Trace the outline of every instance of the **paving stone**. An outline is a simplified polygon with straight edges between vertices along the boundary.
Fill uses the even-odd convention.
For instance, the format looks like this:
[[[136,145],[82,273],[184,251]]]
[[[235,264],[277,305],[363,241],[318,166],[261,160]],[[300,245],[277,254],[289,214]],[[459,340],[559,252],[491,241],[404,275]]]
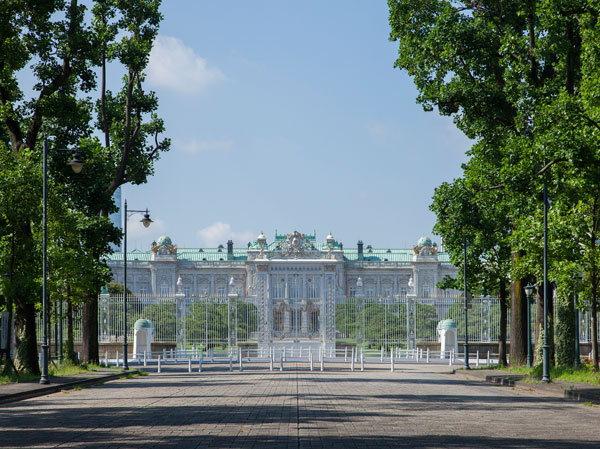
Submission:
[[[346,370],[331,370],[323,372],[295,371],[291,363],[284,372],[248,368],[243,373],[212,369],[198,373],[187,373],[187,365],[178,369],[171,366],[160,374],[113,382],[97,387],[50,395],[0,406],[0,447],[55,448],[195,448],[216,447],[239,448],[382,448],[389,447],[434,448],[496,447],[501,448],[600,448],[600,409],[532,392],[484,384],[443,373],[443,367],[406,365],[393,374],[384,369],[353,373]]]

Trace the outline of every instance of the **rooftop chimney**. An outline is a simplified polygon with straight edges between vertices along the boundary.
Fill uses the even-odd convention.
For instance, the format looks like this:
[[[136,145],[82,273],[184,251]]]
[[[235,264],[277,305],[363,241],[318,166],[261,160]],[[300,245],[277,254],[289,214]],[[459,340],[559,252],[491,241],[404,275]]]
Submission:
[[[233,260],[233,242],[232,240],[228,240],[227,243],[227,260]]]
[[[357,244],[358,248],[358,260],[363,260],[363,244],[362,240],[359,240]]]

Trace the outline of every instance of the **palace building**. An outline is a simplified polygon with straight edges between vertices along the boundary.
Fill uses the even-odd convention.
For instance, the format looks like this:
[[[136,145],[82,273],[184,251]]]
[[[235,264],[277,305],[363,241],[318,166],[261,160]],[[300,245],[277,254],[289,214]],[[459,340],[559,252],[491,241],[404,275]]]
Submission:
[[[274,241],[268,242],[263,233],[244,248],[236,248],[231,240],[215,248],[178,248],[167,235],[158,238],[148,251],[135,250],[127,254],[128,288],[135,294],[162,298],[172,297],[176,294],[199,301],[203,298],[226,298],[232,293],[257,307],[259,323],[257,341],[271,345],[275,342],[318,342],[324,347],[335,343],[335,306],[354,296],[377,298],[401,298],[411,294],[420,298],[432,298],[445,295],[437,289],[437,283],[447,276],[456,277],[457,270],[449,261],[448,254],[438,251],[438,246],[427,237],[422,238],[410,249],[374,248],[359,241],[354,248],[345,247],[329,233],[323,242],[318,242],[315,234],[305,234],[295,231],[288,234],[276,234]],[[116,252],[108,261],[115,282],[123,283],[123,253]]]

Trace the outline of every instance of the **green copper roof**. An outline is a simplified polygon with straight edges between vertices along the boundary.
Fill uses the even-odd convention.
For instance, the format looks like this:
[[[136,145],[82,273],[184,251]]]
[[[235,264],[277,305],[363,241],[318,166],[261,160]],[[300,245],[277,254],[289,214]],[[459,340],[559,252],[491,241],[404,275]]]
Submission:
[[[417,246],[423,246],[430,247],[432,246],[432,242],[430,238],[426,237],[421,237],[418,241]]]
[[[138,330],[139,329],[153,329],[154,327],[153,323],[149,320],[145,319],[138,319],[135,323],[134,325],[134,329]]]
[[[162,236],[158,238],[156,242],[157,246],[161,246],[166,245],[172,246],[172,241],[170,237],[168,236]]]
[[[437,326],[437,329],[455,329],[457,328],[457,324],[454,320],[450,319],[447,319],[440,321]]]

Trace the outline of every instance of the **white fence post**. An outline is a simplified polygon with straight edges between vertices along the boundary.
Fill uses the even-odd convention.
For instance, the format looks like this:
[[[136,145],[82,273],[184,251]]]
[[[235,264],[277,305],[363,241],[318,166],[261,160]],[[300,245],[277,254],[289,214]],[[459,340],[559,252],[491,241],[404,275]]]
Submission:
[[[430,356],[430,349],[428,346],[426,353],[426,363],[429,364]]]
[[[147,351],[144,351],[143,356],[143,366],[146,367],[147,365]]]
[[[199,366],[198,371],[199,373],[202,372],[203,355],[203,351],[201,351],[200,354],[199,362]]]
[[[320,361],[320,371],[323,372],[324,370],[324,354],[321,354]],[[323,348],[321,348],[320,351],[323,352],[324,352]]]
[[[391,371],[393,374],[394,370],[394,357],[393,350],[391,350],[390,353],[390,357]]]
[[[159,373],[161,373],[161,361],[160,357],[158,358],[157,371]]]
[[[361,354],[360,359],[361,365],[360,365],[361,367],[361,371],[364,371],[364,355],[362,347],[361,349]]]
[[[354,372],[354,348],[352,348],[351,361],[351,371]]]
[[[283,371],[284,367],[285,347],[284,346],[284,349],[280,358],[280,371]]]

